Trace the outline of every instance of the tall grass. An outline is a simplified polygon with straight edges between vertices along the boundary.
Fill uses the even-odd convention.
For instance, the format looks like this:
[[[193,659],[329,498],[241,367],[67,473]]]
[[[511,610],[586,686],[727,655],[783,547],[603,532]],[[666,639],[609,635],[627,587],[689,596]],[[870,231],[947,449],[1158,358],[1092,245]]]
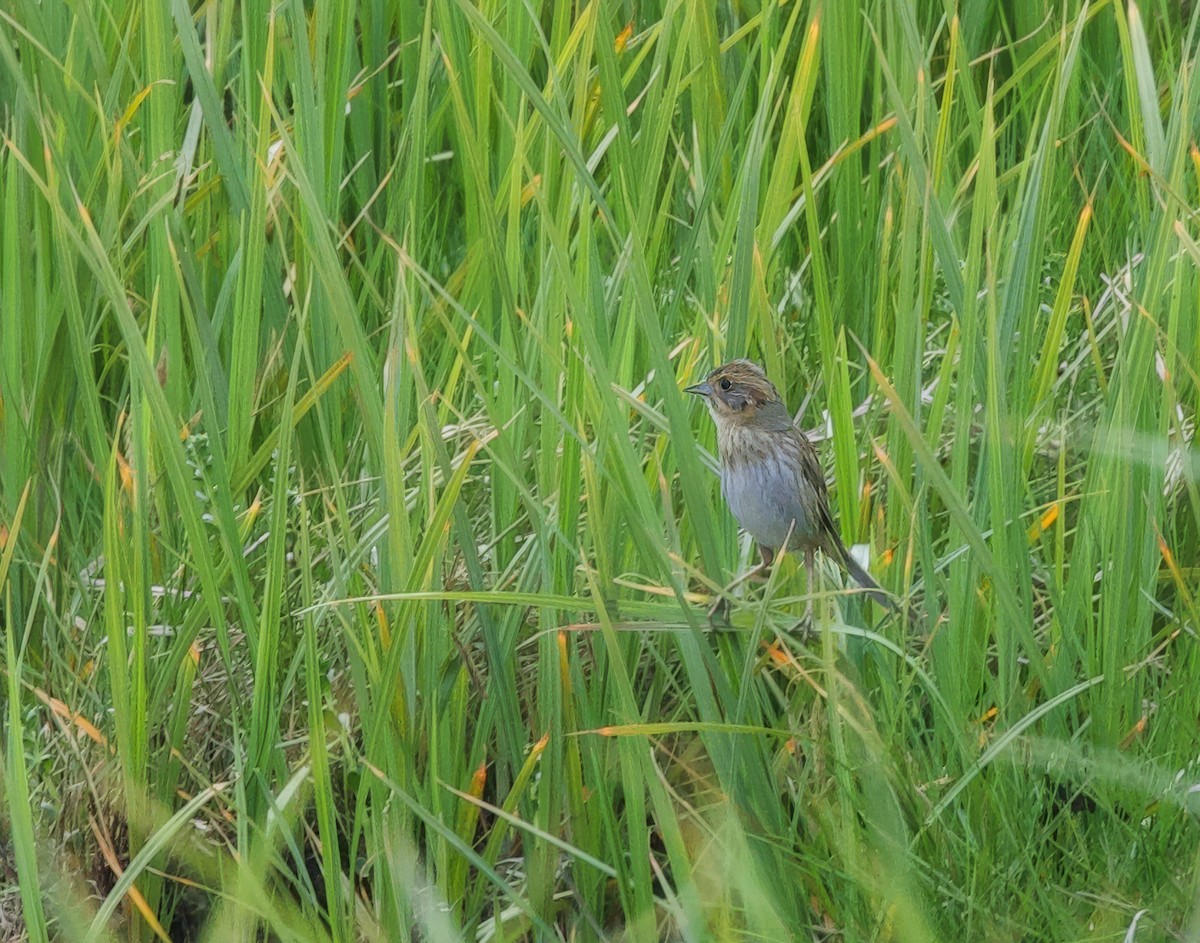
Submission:
[[[257,3],[11,1],[0,7],[0,616],[4,628],[0,932],[32,940],[1197,939],[1200,491],[1194,440],[1200,358],[1196,18],[1173,3],[601,2]],[[909,605],[908,620],[880,619],[819,573],[816,633],[796,632],[805,578],[785,559],[768,584],[732,593],[733,631],[711,631],[704,610],[751,558],[717,492],[711,424],[679,390],[719,361],[743,354],[761,359],[821,448],[844,538],[869,547],[871,570]]]

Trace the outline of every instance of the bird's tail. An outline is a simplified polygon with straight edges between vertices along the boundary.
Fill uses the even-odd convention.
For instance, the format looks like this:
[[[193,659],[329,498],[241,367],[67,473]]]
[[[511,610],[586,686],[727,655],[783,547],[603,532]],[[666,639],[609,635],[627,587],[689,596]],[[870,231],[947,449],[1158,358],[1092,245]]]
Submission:
[[[861,567],[839,538],[837,548],[842,561],[847,571],[872,600],[881,606],[893,611],[899,611],[896,603],[867,571]]]

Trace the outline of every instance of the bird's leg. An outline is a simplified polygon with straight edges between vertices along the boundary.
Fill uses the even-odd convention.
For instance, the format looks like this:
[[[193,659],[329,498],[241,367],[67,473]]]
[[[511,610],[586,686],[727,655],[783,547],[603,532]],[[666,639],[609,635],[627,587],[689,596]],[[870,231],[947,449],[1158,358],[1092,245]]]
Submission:
[[[760,546],[759,550],[762,562],[749,570],[726,586],[721,595],[708,611],[708,619],[711,626],[716,627],[718,625],[729,626],[729,605],[727,594],[749,580],[764,581],[769,577],[770,568],[774,560],[775,554],[771,548]]]
[[[749,572],[754,573],[760,573],[762,578],[766,578],[769,574],[770,568],[773,563],[775,555],[775,551],[771,548],[760,546],[759,549],[762,563]]]
[[[770,568],[773,563],[775,554],[772,549],[760,546],[759,550],[762,562],[749,570],[726,587],[726,593],[748,581],[764,582],[769,578]]]
[[[813,584],[814,552],[812,546],[804,546],[804,565],[806,577],[806,607],[804,621],[807,631],[811,631],[814,627],[813,610]]]

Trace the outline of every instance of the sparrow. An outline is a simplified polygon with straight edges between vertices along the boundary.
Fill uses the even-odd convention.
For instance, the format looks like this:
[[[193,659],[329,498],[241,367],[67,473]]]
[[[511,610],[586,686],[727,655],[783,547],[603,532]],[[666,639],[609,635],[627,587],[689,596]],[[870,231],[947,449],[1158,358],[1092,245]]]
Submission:
[[[869,573],[854,560],[842,540],[830,512],[825,477],[813,446],[795,425],[775,386],[756,362],[739,358],[716,368],[700,383],[683,390],[703,398],[716,425],[723,496],[737,522],[756,541],[763,562],[744,577],[766,574],[781,548],[802,550],[809,589],[808,615],[811,620],[812,575],[815,550],[820,550],[844,568],[875,602],[894,611],[896,605]]]

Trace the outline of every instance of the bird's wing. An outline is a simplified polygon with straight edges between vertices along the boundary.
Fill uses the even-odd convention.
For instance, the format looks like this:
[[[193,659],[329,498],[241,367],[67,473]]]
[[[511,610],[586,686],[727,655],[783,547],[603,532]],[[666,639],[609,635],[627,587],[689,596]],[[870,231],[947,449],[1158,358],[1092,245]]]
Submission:
[[[830,550],[835,551],[835,555],[841,557],[841,540],[830,510],[826,479],[815,449],[801,431],[796,430],[800,463],[800,471],[805,489],[811,496],[811,507],[809,517],[819,532],[826,537]]]

